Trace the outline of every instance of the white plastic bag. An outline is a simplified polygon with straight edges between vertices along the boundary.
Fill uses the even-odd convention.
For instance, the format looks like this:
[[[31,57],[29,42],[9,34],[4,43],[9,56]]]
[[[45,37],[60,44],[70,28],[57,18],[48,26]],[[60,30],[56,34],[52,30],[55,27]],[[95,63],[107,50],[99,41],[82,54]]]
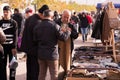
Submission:
[[[14,55],[11,61],[9,66],[10,68],[11,69],[16,69],[18,67],[18,63],[16,57],[15,59]]]

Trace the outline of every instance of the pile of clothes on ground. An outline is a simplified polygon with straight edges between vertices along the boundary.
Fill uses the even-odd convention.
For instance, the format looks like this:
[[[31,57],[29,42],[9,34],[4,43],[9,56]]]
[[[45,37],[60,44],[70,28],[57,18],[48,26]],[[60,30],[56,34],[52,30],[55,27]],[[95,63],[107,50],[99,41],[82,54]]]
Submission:
[[[107,51],[106,52],[105,47],[100,47],[86,46],[82,46],[80,47],[79,47],[75,49],[75,53],[73,57],[72,64],[73,69],[78,68],[83,68],[81,69],[85,70],[79,73],[79,70],[77,70],[77,74],[78,73],[81,74],[81,73],[85,76],[96,75],[101,79],[106,80],[109,78],[111,80],[114,78],[114,80],[120,80],[120,65],[119,61],[118,63],[115,63],[113,58],[112,55],[112,51]],[[117,76],[112,76],[112,75],[116,75]],[[111,49],[110,47],[109,49]],[[92,70],[89,70],[90,69]]]

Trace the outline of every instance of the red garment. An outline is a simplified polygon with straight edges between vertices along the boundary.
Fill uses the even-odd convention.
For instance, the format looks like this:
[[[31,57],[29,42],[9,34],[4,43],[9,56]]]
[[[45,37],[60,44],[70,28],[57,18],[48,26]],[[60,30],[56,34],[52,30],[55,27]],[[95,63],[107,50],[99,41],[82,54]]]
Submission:
[[[86,15],[87,19],[88,19],[88,23],[91,24],[92,22],[92,17],[90,15]]]
[[[119,10],[119,15],[120,13],[120,8]]]

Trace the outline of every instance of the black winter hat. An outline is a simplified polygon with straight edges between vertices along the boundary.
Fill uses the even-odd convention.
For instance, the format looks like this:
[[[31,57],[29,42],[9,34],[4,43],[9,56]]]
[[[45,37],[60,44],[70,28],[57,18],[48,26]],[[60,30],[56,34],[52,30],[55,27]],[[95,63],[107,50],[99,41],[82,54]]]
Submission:
[[[43,14],[44,11],[49,9],[48,5],[43,5],[38,11],[38,12]]]
[[[14,11],[19,12],[19,9],[17,8],[15,8]]]
[[[4,6],[3,9],[4,10],[10,10],[12,9],[8,6]]]

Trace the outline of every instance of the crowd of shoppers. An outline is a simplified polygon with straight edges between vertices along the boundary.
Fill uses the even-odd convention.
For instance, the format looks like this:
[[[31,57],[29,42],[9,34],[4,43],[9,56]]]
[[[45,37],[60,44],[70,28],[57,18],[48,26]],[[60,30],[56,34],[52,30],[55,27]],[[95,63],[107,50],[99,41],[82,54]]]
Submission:
[[[92,22],[92,21],[89,16],[88,17],[86,13],[83,13],[78,15],[75,11],[72,15],[70,10],[63,10],[62,14],[61,15],[56,11],[52,11],[49,7],[48,5],[44,5],[38,9],[38,13],[33,13],[33,10],[29,8],[26,8],[24,18],[23,16],[20,12],[18,8],[14,8],[14,14],[12,14],[11,9],[9,6],[4,6],[3,10],[3,14],[4,14],[1,20],[0,21],[0,30],[3,30],[2,35],[0,34],[0,54],[0,64],[3,66],[0,66],[0,75],[1,79],[0,80],[7,80],[6,65],[7,67],[7,57],[9,54],[9,61],[10,63],[13,57],[14,56],[17,60],[17,50],[21,52],[25,52],[26,60],[27,71],[26,76],[26,80],[45,80],[47,69],[49,69],[51,77],[51,80],[55,80],[59,80],[63,79],[68,70],[70,70],[72,61],[72,52],[74,48],[74,40],[78,38],[79,34],[79,30],[82,34],[83,40],[84,43],[87,39],[88,31],[88,26],[90,26]],[[15,80],[16,70],[16,69],[17,68],[13,69],[10,68],[10,73],[9,80]],[[64,75],[60,78],[58,79],[59,73],[59,68],[61,65],[64,70]],[[1,38],[2,36],[4,38],[2,40]]]

